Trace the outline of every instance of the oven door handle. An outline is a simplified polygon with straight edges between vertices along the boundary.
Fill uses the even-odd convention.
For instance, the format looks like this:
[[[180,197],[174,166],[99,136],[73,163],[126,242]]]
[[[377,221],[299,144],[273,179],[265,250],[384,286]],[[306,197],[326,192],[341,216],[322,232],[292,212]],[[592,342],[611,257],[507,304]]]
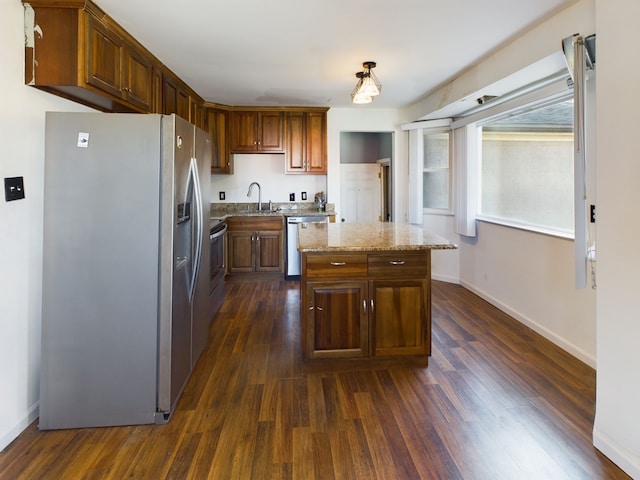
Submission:
[[[217,238],[221,237],[227,230],[228,226],[225,224],[223,228],[219,231],[209,235],[211,236],[209,237],[211,241],[215,240]]]

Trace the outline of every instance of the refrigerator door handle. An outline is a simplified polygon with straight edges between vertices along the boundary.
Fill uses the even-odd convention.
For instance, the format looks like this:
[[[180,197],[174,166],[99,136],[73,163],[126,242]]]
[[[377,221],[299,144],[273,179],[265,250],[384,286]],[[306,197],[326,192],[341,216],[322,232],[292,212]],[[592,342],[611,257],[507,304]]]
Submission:
[[[194,228],[196,237],[195,251],[192,257],[192,276],[189,285],[189,300],[193,301],[200,265],[200,261],[202,253],[203,211],[201,189],[198,174],[197,160],[192,157],[191,159],[189,175],[189,181],[193,183],[193,194],[195,202]]]

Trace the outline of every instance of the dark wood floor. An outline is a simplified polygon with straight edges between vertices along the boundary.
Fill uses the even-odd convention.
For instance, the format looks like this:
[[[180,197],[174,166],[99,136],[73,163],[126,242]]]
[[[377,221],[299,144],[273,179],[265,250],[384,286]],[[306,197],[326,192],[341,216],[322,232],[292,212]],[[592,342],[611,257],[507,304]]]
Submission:
[[[300,351],[299,292],[297,283],[276,280],[259,282],[239,281],[227,283],[227,300],[213,322],[210,343],[187,386],[172,420],[166,425],[40,432],[34,423],[0,455],[0,479],[278,479],[283,478],[310,479],[630,479],[592,446],[591,436],[595,396],[595,372],[461,287],[433,281],[433,354],[427,368],[396,367],[303,369]]]

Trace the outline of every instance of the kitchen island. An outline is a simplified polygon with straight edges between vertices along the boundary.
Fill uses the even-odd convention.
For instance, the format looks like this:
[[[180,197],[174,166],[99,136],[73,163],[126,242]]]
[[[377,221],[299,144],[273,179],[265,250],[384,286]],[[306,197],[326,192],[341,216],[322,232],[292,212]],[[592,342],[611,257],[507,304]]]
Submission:
[[[431,349],[430,253],[432,249],[456,249],[456,245],[415,225],[379,222],[375,223],[304,224],[299,226],[298,249],[302,255],[301,290],[301,311],[303,354],[306,361],[326,359],[405,359],[426,366]]]

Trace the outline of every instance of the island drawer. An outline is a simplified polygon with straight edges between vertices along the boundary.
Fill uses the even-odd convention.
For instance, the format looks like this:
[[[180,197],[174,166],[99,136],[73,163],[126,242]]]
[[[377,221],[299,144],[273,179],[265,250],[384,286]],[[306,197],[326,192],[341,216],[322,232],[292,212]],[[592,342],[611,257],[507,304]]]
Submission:
[[[312,255],[310,254],[306,256],[306,278],[313,279],[346,278],[367,278],[367,254],[332,254]]]
[[[422,252],[411,253],[403,252],[396,253],[370,254],[368,258],[368,272],[370,277],[382,277],[386,278],[393,277],[416,277],[423,278],[427,276],[429,271],[429,257],[428,253]]]

